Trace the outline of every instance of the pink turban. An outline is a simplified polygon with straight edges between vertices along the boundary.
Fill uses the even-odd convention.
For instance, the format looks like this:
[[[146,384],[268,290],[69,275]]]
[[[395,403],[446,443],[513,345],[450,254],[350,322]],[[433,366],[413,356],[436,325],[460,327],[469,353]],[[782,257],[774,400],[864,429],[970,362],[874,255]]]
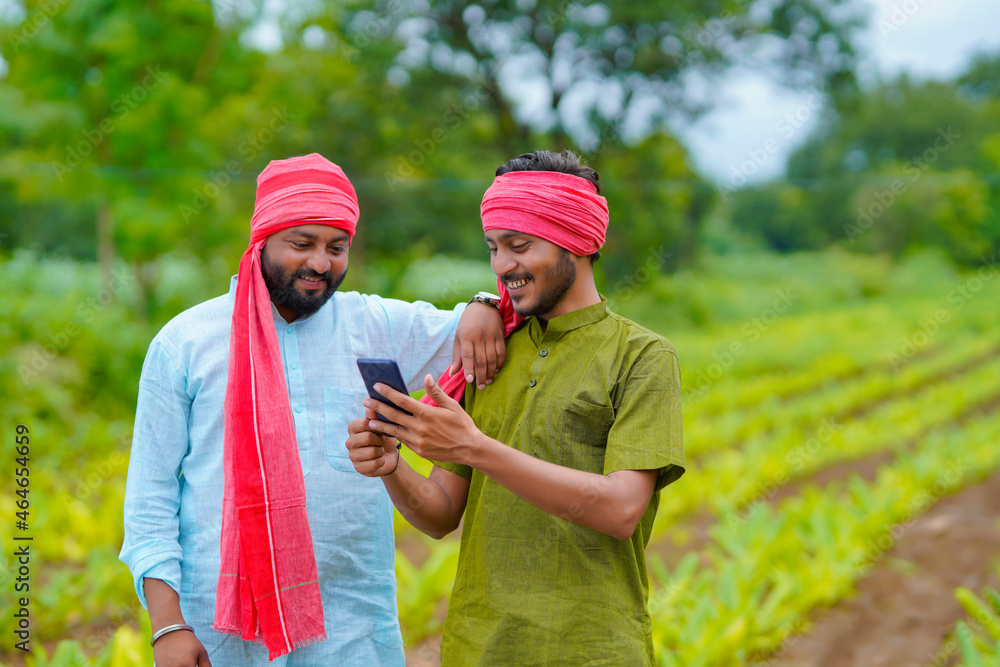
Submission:
[[[590,256],[603,246],[609,221],[609,214],[606,199],[598,194],[596,186],[585,178],[567,173],[542,171],[512,171],[497,177],[484,195],[481,206],[481,215],[484,231],[495,229],[509,230],[536,236],[551,242],[578,256]],[[502,280],[498,277],[497,282],[498,293],[501,297],[500,312],[505,328],[505,336],[509,336],[523,318],[514,312],[511,300]],[[439,379],[440,387],[456,401],[464,394],[465,379],[460,372],[452,375],[446,370]],[[426,394],[420,401],[432,405],[437,404]]]
[[[584,177],[558,172],[536,171],[512,171],[497,177],[484,195],[481,206],[481,215],[484,231],[495,229],[511,230],[543,238],[579,256],[591,255],[603,246],[609,221],[609,213],[606,199],[598,194],[596,186]]]
[[[249,245],[240,262],[233,314],[225,407],[224,468],[225,481],[222,518],[221,559],[214,628],[265,644],[271,660],[306,644],[325,639],[324,618],[313,545],[306,510],[305,488],[272,313],[270,295],[261,273],[260,254],[268,236],[295,225],[321,224],[345,230],[353,237],[360,212],[355,191],[341,168],[317,154],[272,161],[259,176]]]

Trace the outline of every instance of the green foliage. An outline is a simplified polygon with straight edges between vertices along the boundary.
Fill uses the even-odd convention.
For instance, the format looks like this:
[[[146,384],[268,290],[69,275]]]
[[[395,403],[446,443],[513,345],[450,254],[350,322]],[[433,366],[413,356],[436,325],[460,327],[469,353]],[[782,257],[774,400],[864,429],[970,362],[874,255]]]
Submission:
[[[412,50],[401,62],[418,86],[427,72],[436,71],[435,80],[446,86],[460,86],[465,81],[482,81],[490,91],[485,100],[499,125],[500,144],[510,153],[521,152],[529,132],[521,119],[527,115],[516,88],[499,85],[512,75],[512,62],[519,59],[517,79],[533,79],[548,95],[532,102],[533,127],[548,126],[561,145],[568,136],[585,148],[611,137],[622,140],[630,129],[626,121],[641,107],[651,126],[659,129],[666,118],[701,108],[681,85],[682,74],[692,69],[704,73],[718,72],[738,58],[739,47],[752,49],[766,34],[773,65],[791,84],[801,86],[804,80],[835,89],[852,89],[854,58],[852,31],[862,23],[859,13],[845,10],[846,2],[781,2],[771,6],[766,14],[751,15],[748,4],[729,0],[711,3],[679,2],[613,3],[586,6],[548,0],[527,3],[377,2],[373,11],[367,6],[354,10],[352,24],[363,27],[379,20],[388,22],[387,32],[406,25],[401,41]]]
[[[983,56],[956,82],[913,82],[904,75],[869,92],[836,101],[837,116],[820,126],[811,139],[790,158],[786,181],[748,188],[736,194],[733,205],[733,225],[761,236],[770,247],[781,251],[821,248],[834,243],[855,251],[902,256],[924,247],[938,248],[954,261],[967,267],[982,264],[1000,244],[1000,182],[995,177],[1000,158],[1000,99],[990,93],[988,73],[996,60]]]
[[[801,618],[817,606],[840,600],[885,548],[880,536],[906,519],[927,487],[942,494],[998,468],[995,415],[967,415],[975,406],[996,400],[996,310],[973,305],[995,301],[998,285],[985,281],[961,303],[947,300],[973,278],[956,274],[937,254],[914,256],[904,265],[835,251],[818,254],[705,257],[702,268],[633,285],[631,295],[617,294],[632,317],[669,335],[680,353],[685,375],[685,426],[689,454],[688,475],[664,494],[650,552],[691,538],[699,512],[715,517],[711,544],[672,567],[653,564],[651,606],[659,655],[666,664],[726,665],[772,651],[802,626]],[[103,285],[98,267],[21,253],[0,262],[8,318],[0,322],[0,341],[6,348],[2,409],[7,423],[28,423],[32,429],[33,526],[38,533],[54,537],[36,542],[44,573],[36,582],[33,658],[38,665],[147,665],[148,619],[136,601],[131,579],[116,557],[121,538],[121,508],[136,380],[146,345],[157,328],[135,318],[136,287],[122,286],[91,321],[78,320],[77,306],[99,296]],[[408,646],[439,632],[454,575],[459,541],[425,539],[397,556],[399,611]],[[896,460],[876,480],[802,491],[777,506],[766,502],[773,488],[850,458],[893,451]],[[227,266],[216,276],[192,260],[170,259],[157,280],[163,302],[187,305],[222,291]],[[437,257],[398,267],[398,289],[434,289],[436,274],[490,278],[484,263]],[[902,348],[943,307],[951,316],[910,357]],[[734,341],[743,341],[747,351],[704,387],[697,385]],[[780,288],[801,292],[800,299],[773,321],[765,316]],[[717,480],[720,492],[706,497],[700,486],[684,481],[704,476]],[[37,350],[47,365],[22,379],[17,365],[31,362]],[[753,342],[742,329],[757,316],[769,322]],[[395,524],[403,545],[413,546],[414,529],[399,518]],[[944,477],[948,462],[961,460],[965,477]],[[62,344],[58,335],[73,320],[81,329]],[[986,637],[973,633],[970,644],[986,656]],[[0,540],[9,543],[13,528],[0,522]],[[13,513],[10,496],[0,496],[0,511]],[[0,573],[11,570],[10,554],[0,556]],[[408,460],[426,473],[429,464],[408,453]],[[891,352],[905,355],[897,369],[887,357]],[[978,596],[984,605],[994,605],[990,590]],[[38,280],[39,275],[61,275],[65,281]],[[825,435],[818,429],[831,420],[835,428]],[[10,616],[9,602],[0,602],[0,614]],[[836,415],[858,415],[845,424]]]
[[[960,650],[963,667],[990,667],[1000,664],[1000,594],[994,588],[986,588],[981,597],[964,586],[955,590],[956,597],[968,615],[968,620],[959,621],[956,625],[954,634]]]

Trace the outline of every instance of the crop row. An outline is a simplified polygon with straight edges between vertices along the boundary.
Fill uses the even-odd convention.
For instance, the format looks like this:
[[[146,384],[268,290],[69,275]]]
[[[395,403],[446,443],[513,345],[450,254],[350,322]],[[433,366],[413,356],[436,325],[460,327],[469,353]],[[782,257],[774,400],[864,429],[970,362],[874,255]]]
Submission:
[[[970,334],[975,335],[996,330],[997,314],[990,309],[948,305],[943,297],[932,297],[895,301],[881,300],[822,313],[809,313],[780,320],[768,329],[748,337],[737,327],[708,332],[668,334],[679,351],[685,371],[685,410],[692,418],[702,414],[721,415],[759,404],[761,397],[783,398],[816,390],[829,383],[842,381],[877,368],[900,368],[918,359],[938,353],[945,342]],[[1000,297],[1000,285],[992,285],[983,290]]]
[[[733,447],[748,439],[766,434],[771,431],[806,427],[827,418],[834,421],[864,412],[880,402],[917,391],[930,382],[942,380],[972,364],[1000,355],[1000,348],[996,341],[981,337],[973,340],[952,342],[941,354],[919,359],[895,372],[886,365],[838,383],[828,383],[809,393],[800,394],[785,402],[772,396],[764,396],[755,406],[721,415],[700,414],[685,416],[685,446],[688,457],[696,457],[706,452]]]
[[[653,558],[654,579],[658,585],[649,602],[661,665],[694,667],[725,666],[765,660],[804,630],[802,620],[815,608],[835,603],[851,592],[853,585],[908,527],[909,522],[932,506],[938,499],[994,471],[1000,466],[1000,448],[996,447],[1000,426],[995,415],[987,415],[964,426],[925,438],[916,450],[899,455],[893,464],[880,469],[873,483],[858,477],[820,489],[812,487],[774,507],[763,503],[752,508],[736,529],[719,523],[710,530],[713,542],[699,554],[690,553],[671,571]]]
[[[949,663],[950,659],[956,655],[961,655],[961,667],[1000,667],[1000,592],[992,588],[987,588],[979,594],[961,586],[954,594],[968,615],[967,619],[957,622],[952,636],[943,646],[941,650],[934,658],[931,667],[939,667]]]
[[[663,493],[652,536],[659,536],[700,508],[707,508],[716,516],[738,516],[742,507],[770,497],[781,487],[839,461],[849,460],[885,451],[897,450],[934,429],[949,426],[973,407],[1000,399],[996,378],[1000,376],[1000,357],[947,383],[930,386],[901,400],[886,403],[859,419],[841,424],[826,420],[813,425],[813,433],[805,435],[802,428],[794,426],[749,440],[743,448],[723,451],[690,465],[687,475],[711,481],[712,493],[702,493],[690,487],[669,488]]]

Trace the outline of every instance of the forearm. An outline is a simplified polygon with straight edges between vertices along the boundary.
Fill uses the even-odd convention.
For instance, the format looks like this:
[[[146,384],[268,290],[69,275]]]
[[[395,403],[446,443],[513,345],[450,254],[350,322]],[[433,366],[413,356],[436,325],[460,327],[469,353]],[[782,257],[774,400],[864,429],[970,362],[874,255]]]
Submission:
[[[144,592],[148,607],[149,615],[153,632],[169,625],[186,623],[180,608],[179,597],[172,587],[163,580],[145,577],[143,581]]]
[[[431,478],[426,478],[417,472],[400,456],[396,471],[381,478],[395,507],[409,523],[431,537],[439,539],[456,529],[460,522],[465,503],[451,497],[447,489],[440,484],[433,473]]]
[[[482,439],[469,453],[469,464],[529,503],[554,516],[620,539],[630,537],[649,502],[655,480],[655,471],[623,471],[606,476],[565,467],[538,459],[482,434]],[[620,473],[633,473],[627,477]]]

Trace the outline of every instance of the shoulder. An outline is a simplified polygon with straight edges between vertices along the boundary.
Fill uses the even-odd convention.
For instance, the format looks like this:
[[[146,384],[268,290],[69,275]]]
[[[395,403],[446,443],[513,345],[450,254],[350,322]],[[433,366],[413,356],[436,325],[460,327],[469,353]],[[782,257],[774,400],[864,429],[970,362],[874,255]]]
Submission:
[[[347,313],[380,315],[390,312],[399,312],[412,304],[401,301],[380,296],[376,294],[366,294],[355,291],[336,291],[330,300],[333,309]]]
[[[233,305],[228,295],[222,295],[196,305],[178,314],[165,324],[152,340],[151,347],[160,346],[171,352],[181,350],[198,341],[210,340],[223,336],[228,340],[232,317]]]
[[[678,357],[677,352],[673,345],[667,338],[636,323],[614,312],[609,312],[609,319],[617,334],[617,342],[628,356],[643,356],[652,355],[657,357],[668,358],[676,364]]]
[[[428,302],[419,300],[411,302],[385,297],[375,294],[364,294],[356,292],[337,292],[334,296],[337,300],[337,308],[360,312],[365,312],[384,315],[390,319],[440,317],[449,319],[460,313],[464,308],[464,303],[454,309],[442,310]]]

